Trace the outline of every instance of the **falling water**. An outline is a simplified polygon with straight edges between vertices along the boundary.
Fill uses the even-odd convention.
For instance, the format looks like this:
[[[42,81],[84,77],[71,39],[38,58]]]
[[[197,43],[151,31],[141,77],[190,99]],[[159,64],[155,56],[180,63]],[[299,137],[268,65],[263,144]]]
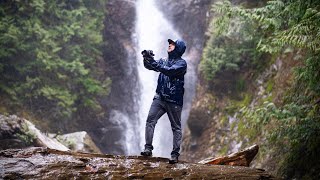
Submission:
[[[157,83],[157,78],[159,73],[145,69],[143,65],[142,58],[140,52],[145,49],[150,49],[154,51],[156,60],[162,57],[167,57],[167,50],[168,45],[167,38],[175,39],[180,38],[177,32],[173,28],[169,22],[164,18],[162,13],[156,8],[154,0],[138,0],[136,4],[136,9],[137,15],[135,39],[137,44],[137,56],[139,76],[141,87],[141,96],[139,104],[139,120],[140,124],[138,128],[141,138],[140,146],[143,150],[145,135],[145,125],[148,112],[154,96]],[[153,142],[154,149],[153,154],[156,156],[169,157],[172,149],[172,133],[170,124],[166,114],[157,122]]]

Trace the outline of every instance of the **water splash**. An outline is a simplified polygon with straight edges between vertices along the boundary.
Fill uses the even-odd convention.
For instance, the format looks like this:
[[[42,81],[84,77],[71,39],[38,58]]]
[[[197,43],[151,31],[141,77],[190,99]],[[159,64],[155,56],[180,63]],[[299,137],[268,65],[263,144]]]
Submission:
[[[111,119],[115,126],[117,126],[123,128],[125,133],[121,134],[121,137],[119,137],[119,142],[116,142],[120,147],[121,145],[123,150],[124,148],[125,154],[136,154],[140,151],[139,144],[139,134],[135,129],[137,123],[136,123],[125,114],[120,111],[114,110],[110,112],[110,119]],[[123,142],[127,142],[125,143],[123,145]]]

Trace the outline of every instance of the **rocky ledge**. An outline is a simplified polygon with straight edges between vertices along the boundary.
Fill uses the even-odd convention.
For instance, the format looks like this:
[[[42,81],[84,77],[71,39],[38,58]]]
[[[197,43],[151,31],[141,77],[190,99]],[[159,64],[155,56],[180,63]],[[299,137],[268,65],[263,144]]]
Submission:
[[[182,162],[172,165],[167,163],[169,159],[157,157],[127,156],[121,156],[75,152],[67,151],[62,151],[41,147],[35,147],[24,149],[9,149],[0,151],[0,179],[76,179],[276,179],[263,170],[240,166],[210,165]]]

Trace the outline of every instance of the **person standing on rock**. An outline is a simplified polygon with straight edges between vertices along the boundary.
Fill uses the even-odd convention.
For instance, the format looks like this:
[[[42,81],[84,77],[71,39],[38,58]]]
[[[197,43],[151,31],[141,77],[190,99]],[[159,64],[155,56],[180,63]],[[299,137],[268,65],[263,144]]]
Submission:
[[[142,51],[143,58],[145,68],[159,72],[158,82],[155,95],[151,106],[149,112],[146,122],[145,135],[145,141],[146,141],[144,149],[141,153],[141,155],[146,156],[152,156],[152,152],[153,148],[152,144],[154,132],[155,127],[158,120],[163,114],[167,113],[169,118],[173,134],[173,148],[169,162],[171,164],[177,163],[180,149],[180,145],[182,141],[181,114],[183,105],[184,85],[184,76],[187,70],[187,64],[185,60],[181,58],[185,51],[186,47],[185,42],[181,40],[174,40],[168,39],[169,46],[167,51],[168,53],[168,58],[166,59],[154,60],[153,56],[155,56],[151,50],[146,50]]]

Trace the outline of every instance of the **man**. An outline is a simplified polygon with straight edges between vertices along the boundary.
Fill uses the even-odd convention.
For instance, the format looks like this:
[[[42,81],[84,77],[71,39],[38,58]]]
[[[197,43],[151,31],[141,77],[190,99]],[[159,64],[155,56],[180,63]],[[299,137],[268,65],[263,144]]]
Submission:
[[[184,76],[187,70],[187,64],[185,60],[181,58],[186,48],[184,41],[180,40],[174,40],[168,39],[169,45],[167,52],[168,52],[168,59],[154,60],[152,56],[154,54],[148,56],[142,52],[144,56],[144,64],[145,68],[159,72],[158,82],[156,91],[156,95],[154,96],[152,104],[150,108],[146,123],[145,139],[146,141],[145,148],[141,155],[146,156],[152,156],[152,152],[153,148],[152,144],[155,126],[159,118],[165,113],[168,115],[170,122],[173,134],[173,148],[169,162],[171,164],[177,163],[178,161],[180,146],[182,140],[181,119],[181,115],[183,103],[184,87]]]

